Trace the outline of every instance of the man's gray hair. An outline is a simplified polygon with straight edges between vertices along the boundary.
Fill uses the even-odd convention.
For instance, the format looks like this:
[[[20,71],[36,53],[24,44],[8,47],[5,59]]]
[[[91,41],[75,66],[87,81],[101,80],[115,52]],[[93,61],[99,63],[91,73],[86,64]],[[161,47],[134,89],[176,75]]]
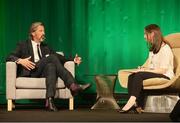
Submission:
[[[32,37],[32,33],[36,31],[38,26],[43,26],[45,25],[41,22],[36,22],[32,23],[32,24],[29,30],[29,38],[31,41]]]

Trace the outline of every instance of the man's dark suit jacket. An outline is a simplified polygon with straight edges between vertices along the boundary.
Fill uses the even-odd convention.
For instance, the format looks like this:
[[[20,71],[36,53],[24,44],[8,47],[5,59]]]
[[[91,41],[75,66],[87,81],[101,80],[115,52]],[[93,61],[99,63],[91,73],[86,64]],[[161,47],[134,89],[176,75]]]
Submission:
[[[15,50],[15,51],[12,52],[9,56],[10,57],[7,57],[6,61],[12,61],[14,62],[20,58],[27,58],[31,56],[31,57],[30,61],[34,62],[34,56],[33,51],[32,44],[30,40],[26,40],[28,41],[24,41],[19,43],[18,44]],[[51,54],[55,54],[63,65],[67,60],[64,56],[58,54],[48,47],[45,43],[41,43],[40,47],[41,49],[42,57],[46,57]],[[30,71],[23,67],[24,66],[18,65],[17,76],[30,76]]]

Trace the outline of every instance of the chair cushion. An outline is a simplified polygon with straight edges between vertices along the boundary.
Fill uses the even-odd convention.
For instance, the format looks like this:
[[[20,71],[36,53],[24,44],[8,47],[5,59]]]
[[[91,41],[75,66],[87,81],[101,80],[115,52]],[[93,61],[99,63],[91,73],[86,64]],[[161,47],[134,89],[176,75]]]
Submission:
[[[45,89],[46,88],[45,79],[46,78],[36,78],[22,77],[18,77],[16,80],[16,88],[30,88]],[[65,87],[64,83],[62,79],[58,78],[57,87],[58,88],[65,88]]]
[[[150,78],[152,79],[147,79],[143,81],[143,85],[144,87],[149,86],[162,85],[163,85],[169,82],[171,80],[169,80],[162,78]]]

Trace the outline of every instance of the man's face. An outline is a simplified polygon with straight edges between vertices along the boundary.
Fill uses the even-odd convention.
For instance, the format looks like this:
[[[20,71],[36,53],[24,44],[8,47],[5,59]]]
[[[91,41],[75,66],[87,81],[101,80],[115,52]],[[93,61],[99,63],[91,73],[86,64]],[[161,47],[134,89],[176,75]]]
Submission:
[[[45,37],[45,33],[44,26],[41,25],[37,27],[36,31],[32,33],[32,38],[35,42],[39,43],[43,41]]]

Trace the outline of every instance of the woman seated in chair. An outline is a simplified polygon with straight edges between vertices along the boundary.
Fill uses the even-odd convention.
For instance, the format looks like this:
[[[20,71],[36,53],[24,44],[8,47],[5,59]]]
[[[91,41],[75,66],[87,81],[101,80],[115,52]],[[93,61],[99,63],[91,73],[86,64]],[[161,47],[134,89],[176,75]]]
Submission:
[[[166,42],[163,37],[159,26],[155,24],[149,24],[151,25],[147,25],[144,30],[144,37],[147,41],[149,48],[149,58],[147,67],[140,67],[131,74],[129,75],[128,80],[128,93],[130,97],[125,106],[120,110],[118,111],[121,113],[126,113],[132,109],[136,109],[134,110],[138,113],[142,113],[136,108],[137,106],[137,102],[139,103],[141,97],[140,94],[142,92],[143,86],[143,80],[149,79],[152,78],[160,78],[171,79],[174,75],[173,68],[174,70],[173,61],[173,55],[172,51],[170,47]]]

